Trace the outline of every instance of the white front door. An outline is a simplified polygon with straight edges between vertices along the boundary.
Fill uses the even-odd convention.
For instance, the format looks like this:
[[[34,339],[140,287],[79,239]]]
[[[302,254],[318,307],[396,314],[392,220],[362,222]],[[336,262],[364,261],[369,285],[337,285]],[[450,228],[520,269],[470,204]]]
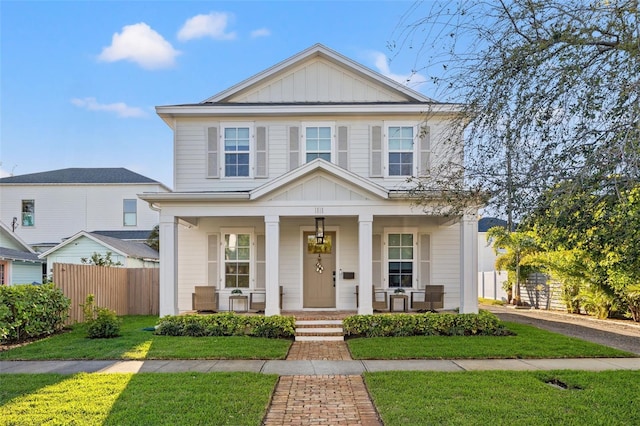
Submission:
[[[329,232],[325,233],[324,244],[316,244],[315,234],[306,232],[305,231],[304,236],[303,272],[304,276],[303,291],[303,308],[335,308],[336,304],[335,279],[335,232]]]

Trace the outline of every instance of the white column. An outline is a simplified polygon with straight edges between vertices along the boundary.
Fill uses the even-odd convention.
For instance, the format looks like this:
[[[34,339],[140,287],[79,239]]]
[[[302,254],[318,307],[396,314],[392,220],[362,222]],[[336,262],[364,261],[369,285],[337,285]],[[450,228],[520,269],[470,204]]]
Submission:
[[[478,243],[477,226],[477,219],[475,215],[464,214],[460,222],[460,313],[478,313],[478,258],[477,247]]]
[[[359,289],[358,314],[363,315],[373,314],[372,299],[372,235],[373,230],[372,226],[373,216],[369,214],[359,215]]]
[[[265,305],[265,316],[280,315],[279,296],[279,288],[280,284],[279,275],[279,216],[265,216],[265,250],[266,254],[265,271],[266,278],[265,289],[266,296]]]
[[[159,313],[160,317],[178,314],[178,285],[177,274],[178,270],[177,263],[178,262],[177,249],[178,242],[177,235],[177,221],[175,216],[160,216],[159,236],[160,252],[159,250],[160,262],[159,304]]]

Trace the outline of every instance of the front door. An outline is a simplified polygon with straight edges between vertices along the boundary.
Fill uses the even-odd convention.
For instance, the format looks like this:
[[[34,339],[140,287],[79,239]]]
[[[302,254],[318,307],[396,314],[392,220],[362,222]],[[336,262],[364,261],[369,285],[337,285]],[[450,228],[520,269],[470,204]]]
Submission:
[[[325,232],[324,244],[316,244],[316,239],[314,233],[304,233],[304,263],[303,272],[304,276],[303,291],[303,308],[335,308],[335,239],[335,232]]]

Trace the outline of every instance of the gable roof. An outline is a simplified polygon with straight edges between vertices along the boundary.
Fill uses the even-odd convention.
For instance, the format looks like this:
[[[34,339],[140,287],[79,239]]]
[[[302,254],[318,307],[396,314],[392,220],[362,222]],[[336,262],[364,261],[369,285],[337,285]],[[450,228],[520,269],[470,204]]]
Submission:
[[[14,232],[12,232],[10,228],[1,221],[0,222],[0,232],[7,236],[7,237],[15,242],[15,244],[24,249],[23,252],[34,253],[36,252],[23,240]]]
[[[257,199],[284,187],[289,184],[298,180],[302,177],[318,171],[323,171],[342,180],[360,188],[383,199],[387,199],[389,195],[388,191],[381,186],[374,183],[373,182],[334,164],[319,158],[317,158],[270,181],[261,186],[250,191],[249,197],[253,200]]]
[[[155,250],[143,243],[123,240],[94,233],[90,233],[85,231],[81,231],[68,239],[42,254],[38,257],[44,258],[56,251],[77,240],[80,238],[85,237],[96,242],[111,251],[122,256],[140,259],[159,260],[159,253]]]
[[[146,241],[151,233],[151,230],[95,230],[90,233],[100,235],[110,237],[122,240],[131,240]]]
[[[362,79],[371,82],[377,86],[381,86],[386,90],[399,96],[401,101],[415,103],[436,103],[433,99],[427,97],[394,80],[374,71],[323,45],[318,43],[267,69],[205,100],[201,103],[210,103],[229,102],[233,97],[250,90],[254,87],[267,81],[272,80],[304,62],[317,58],[325,60],[338,66],[346,72],[353,73]]]
[[[10,183],[29,184],[122,184],[162,184],[154,180],[124,168],[69,168],[1,178],[0,184]]]

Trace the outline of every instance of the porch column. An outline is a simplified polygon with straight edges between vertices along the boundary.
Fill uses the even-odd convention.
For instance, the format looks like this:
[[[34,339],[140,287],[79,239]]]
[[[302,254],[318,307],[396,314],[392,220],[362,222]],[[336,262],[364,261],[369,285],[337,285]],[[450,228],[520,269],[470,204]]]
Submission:
[[[160,317],[178,314],[178,286],[177,273],[178,269],[177,264],[178,259],[177,252],[178,241],[177,240],[177,220],[175,216],[162,216],[161,214],[159,228],[159,239],[160,249],[159,254],[160,258],[159,309],[159,313]]]
[[[279,292],[279,229],[279,216],[265,216],[265,250],[266,254],[265,271],[266,278],[265,289],[265,316],[280,315]]]
[[[466,214],[461,218],[460,225],[460,313],[478,313],[478,270],[477,247],[478,243],[477,226],[477,220],[475,215]]]
[[[363,315],[368,315],[373,314],[372,301],[373,303],[372,292],[372,229],[373,215],[369,214],[361,214],[359,217],[359,291],[358,314]]]

